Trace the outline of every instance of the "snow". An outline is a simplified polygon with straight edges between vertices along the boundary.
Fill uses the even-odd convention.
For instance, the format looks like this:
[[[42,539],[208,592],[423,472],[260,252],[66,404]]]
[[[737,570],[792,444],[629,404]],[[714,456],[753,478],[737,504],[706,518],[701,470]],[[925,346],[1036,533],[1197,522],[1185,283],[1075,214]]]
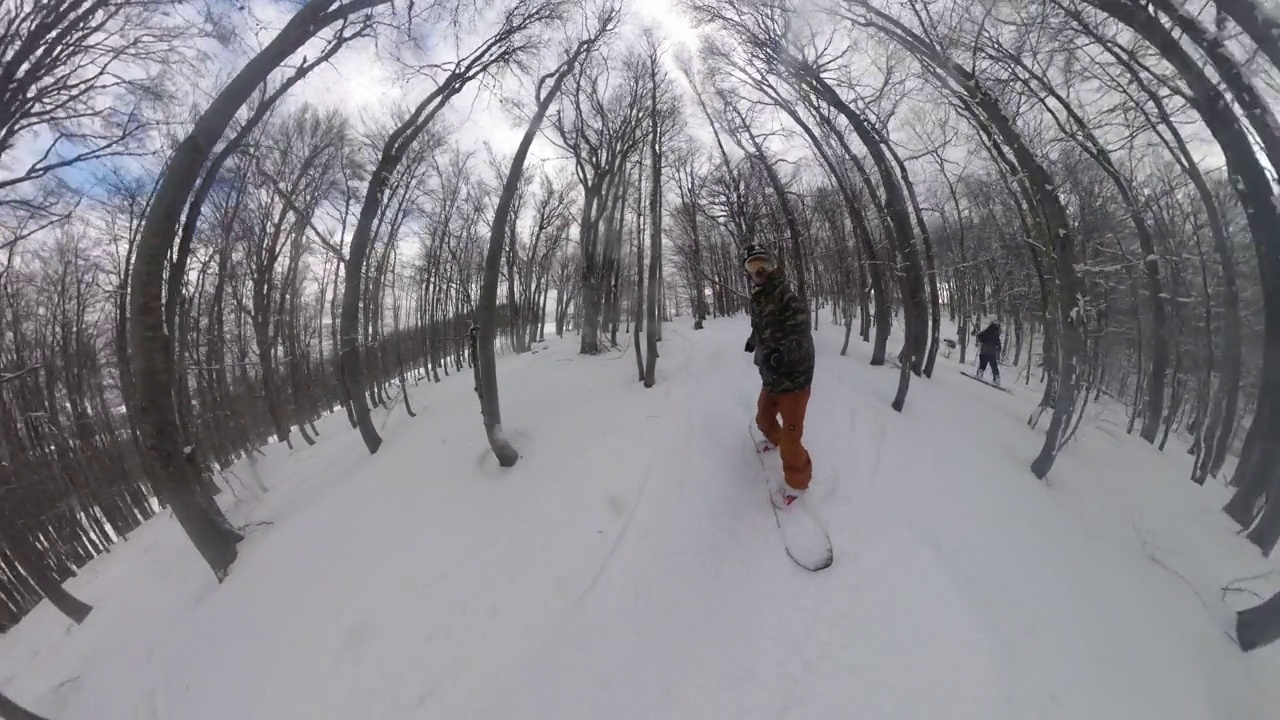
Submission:
[[[871,348],[856,341],[841,358],[842,329],[825,323],[817,330],[818,370],[805,428],[816,477],[805,500],[831,532],[835,565],[816,574],[799,569],[785,556],[746,430],[759,384],[742,343],[746,321],[721,318],[696,333],[685,319],[665,325],[656,388],[638,384],[630,347],[599,358],[578,356],[574,337],[498,362],[505,434],[522,455],[515,468],[500,469],[488,448],[469,371],[410,389],[418,418],[375,410],[386,443],[370,457],[341,413],[323,420],[315,447],[269,446],[266,457],[234,469],[227,512],[249,530],[231,574],[220,587],[166,511],[67,583],[97,609],[77,628],[44,603],[0,640],[0,689],[53,720],[353,718],[1163,718],[1275,718],[1280,648],[1242,655],[1230,640],[1234,609],[1257,602],[1245,592],[1221,590],[1233,580],[1273,571],[1218,510],[1226,490],[1189,483],[1190,459],[1172,439],[1165,454],[1124,433],[1124,418],[1104,402],[1089,405],[1090,419],[1043,485],[1027,469],[1043,438],[1025,424],[1040,394],[1007,374],[1008,395],[961,377],[956,360],[939,358],[934,380],[914,380],[904,413],[889,409],[898,373],[866,365]],[[1264,595],[1266,578],[1243,585]]]

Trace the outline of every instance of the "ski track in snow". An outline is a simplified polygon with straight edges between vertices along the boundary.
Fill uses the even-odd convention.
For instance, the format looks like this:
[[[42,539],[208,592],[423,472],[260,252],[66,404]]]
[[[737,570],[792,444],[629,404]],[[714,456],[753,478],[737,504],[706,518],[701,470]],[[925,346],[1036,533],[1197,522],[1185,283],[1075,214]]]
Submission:
[[[499,363],[504,429],[522,455],[515,468],[500,469],[487,448],[469,370],[409,389],[418,418],[408,419],[401,405],[374,413],[386,443],[371,458],[341,412],[320,421],[317,447],[271,445],[256,465],[269,493],[229,478],[241,500],[223,499],[234,522],[271,522],[253,529],[229,578],[219,587],[166,511],[67,584],[97,609],[76,629],[45,603],[0,640],[0,684],[13,698],[56,720],[354,718],[1162,718],[1275,718],[1280,712],[1271,682],[1280,665],[1277,648],[1243,656],[1230,644],[1231,610],[1253,598],[1219,598],[1227,581],[1273,568],[1236,535],[1219,511],[1222,488],[1196,488],[1186,479],[1190,461],[1179,449],[1161,453],[1109,427],[1109,410],[1099,405],[1044,486],[1027,469],[1043,438],[1024,422],[1039,396],[1035,385],[1003,393],[961,377],[957,361],[939,357],[933,380],[914,378],[903,414],[890,409],[896,376],[866,365],[871,347],[855,341],[841,358],[842,327],[822,323],[816,334],[819,357],[804,439],[816,463],[809,503],[831,535],[836,564],[815,575],[787,559],[742,425],[754,416],[758,379],[741,342],[749,331],[743,319],[715,320],[697,333],[682,319],[664,326],[655,388],[637,383],[633,348],[582,358],[572,337]]]

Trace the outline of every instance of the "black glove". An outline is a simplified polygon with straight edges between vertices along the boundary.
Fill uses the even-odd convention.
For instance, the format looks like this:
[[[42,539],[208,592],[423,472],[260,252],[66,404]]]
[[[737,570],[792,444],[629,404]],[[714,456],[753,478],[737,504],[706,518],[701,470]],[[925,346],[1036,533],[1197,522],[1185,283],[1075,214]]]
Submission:
[[[754,352],[755,348],[754,342],[752,338],[748,338],[746,342],[744,347],[744,351],[749,353]]]

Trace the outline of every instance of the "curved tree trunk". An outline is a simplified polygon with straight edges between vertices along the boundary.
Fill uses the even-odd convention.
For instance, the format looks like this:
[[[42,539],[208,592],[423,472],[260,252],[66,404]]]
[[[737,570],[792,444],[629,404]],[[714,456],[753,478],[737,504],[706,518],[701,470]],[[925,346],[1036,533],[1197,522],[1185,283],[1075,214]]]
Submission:
[[[921,61],[945,75],[952,92],[976,121],[978,117],[1011,153],[1027,190],[1034,198],[1047,244],[1053,250],[1055,291],[1051,310],[1057,366],[1052,415],[1041,452],[1031,464],[1031,470],[1038,479],[1044,479],[1051,470],[1074,412],[1077,389],[1085,347],[1086,316],[1082,305],[1084,289],[1076,270],[1074,239],[1070,222],[1053,177],[1018,132],[1000,102],[972,72],[949,56],[940,48],[866,0],[852,0],[869,15],[865,20],[854,20],[858,24],[878,29]]]
[[[1274,470],[1280,466],[1280,411],[1271,410],[1280,396],[1280,236],[1274,230],[1280,226],[1280,214],[1268,174],[1255,151],[1255,145],[1222,92],[1178,38],[1144,8],[1117,0],[1088,0],[1090,4],[1118,20],[1154,46],[1191,89],[1186,101],[1195,109],[1220,146],[1233,179],[1232,186],[1242,205],[1259,260],[1265,321],[1262,366],[1255,417],[1246,437],[1246,446],[1256,447],[1256,453],[1244,453],[1237,469],[1238,496],[1251,488],[1250,497],[1234,498],[1229,507],[1250,506],[1265,493],[1280,498],[1280,474]],[[1274,117],[1269,109],[1256,107],[1257,96],[1244,71],[1203,37],[1188,33],[1205,50],[1253,126],[1274,165],[1278,155],[1270,150],[1280,144],[1280,133],[1262,120]],[[1280,534],[1280,522],[1272,522],[1250,534],[1250,540],[1269,553]]]
[[[1155,442],[1163,416],[1170,355],[1168,322],[1159,262],[1151,229],[1127,179],[1123,176],[1106,147],[1091,130],[1088,123],[1064,96],[1056,90],[1053,84],[1033,71],[1015,52],[1005,50],[999,54],[1025,73],[1023,83],[1028,89],[1045,95],[1042,101],[1063,132],[1076,140],[1076,144],[1091,158],[1111,181],[1126,209],[1135,231],[1143,257],[1139,264],[1144,270],[1151,310],[1152,330],[1150,367],[1147,373],[1140,437],[1149,443]],[[1071,125],[1061,121],[1047,104],[1047,97],[1052,97],[1071,119]]]
[[[548,7],[540,6],[524,13],[508,15],[502,25],[473,51],[465,56],[423,100],[418,103],[403,122],[393,130],[383,144],[377,165],[372,172],[352,237],[346,267],[340,330],[342,365],[353,412],[361,435],[370,453],[376,453],[383,441],[373,424],[365,393],[369,388],[381,395],[382,381],[388,377],[385,353],[378,353],[381,376],[373,388],[369,387],[362,355],[359,351],[361,292],[366,260],[376,233],[375,224],[382,212],[387,193],[392,184],[392,177],[414,145],[449,102],[469,84],[494,68],[513,59],[513,52],[507,49],[508,44],[535,25],[550,17]],[[375,331],[380,324],[381,314],[376,307],[365,309],[372,316],[366,319]]]
[[[894,161],[897,167],[919,230],[925,254],[925,273],[927,278],[929,294],[929,332],[927,349],[919,348],[924,355],[923,375],[931,378],[935,364],[940,340],[940,298],[934,249],[931,235],[919,204],[914,185],[911,179],[904,161],[891,143],[886,142],[885,147],[888,154]]]
[[[504,235],[511,209],[528,153],[543,121],[565,80],[579,62],[614,25],[616,15],[609,11],[603,18],[595,33],[577,44],[571,54],[556,70],[541,77],[538,84],[538,104],[514,156],[497,205],[490,232],[478,309],[479,340],[476,359],[478,367],[480,400],[485,430],[490,446],[502,467],[512,467],[520,456],[502,433],[498,388],[495,347],[497,312],[497,288],[501,265]]]
[[[1237,641],[1241,650],[1247,652],[1269,645],[1280,638],[1280,593],[1276,593],[1259,605],[1237,612],[1236,633]]]
[[[46,720],[43,717],[19,705],[8,697],[2,692],[0,692],[0,719],[7,720]]]
[[[848,177],[811,125],[783,95],[764,78],[756,81],[756,88],[763,93],[801,129],[839,190],[864,255],[860,270],[868,275],[867,282],[862,283],[865,293],[869,290],[874,306],[875,336],[870,364],[874,366],[883,365],[887,354],[887,344],[892,325],[892,316],[887,287],[885,264],[880,259],[873,242],[869,224],[861,206],[861,202]],[[869,336],[872,318],[866,307],[867,297],[864,293],[861,333],[865,341]]]
[[[204,495],[202,472],[194,457],[185,450],[175,407],[176,369],[170,338],[164,327],[163,277],[183,209],[212,150],[251,94],[279,65],[324,28],[361,11],[381,5],[387,0],[353,0],[334,8],[334,0],[311,0],[284,25],[280,32],[239,71],[210,104],[172,155],[144,223],[130,286],[130,342],[137,385],[138,415],[142,441],[149,457],[154,488],[175,515],[219,580],[225,577],[235,559],[241,534],[232,528],[211,498]]]
[[[64,588],[45,561],[40,550],[33,542],[28,528],[17,527],[15,532],[9,533],[6,542],[12,555],[22,570],[54,607],[78,625],[84,622],[92,611],[93,607],[77,598]]]
[[[819,119],[828,127],[857,173],[880,218],[883,232],[897,261],[895,269],[902,301],[905,326],[905,338],[900,363],[908,371],[900,377],[898,389],[892,404],[895,410],[901,411],[908,393],[911,373],[920,374],[923,369],[924,354],[927,348],[927,329],[928,321],[923,274],[904,191],[887,158],[884,139],[863,115],[852,108],[819,72],[802,62],[786,60],[799,80],[811,87],[817,96],[844,117],[872,158],[885,193],[883,203],[877,193],[873,179],[840,131],[830,119],[819,114]],[[887,335],[889,327],[880,330]]]

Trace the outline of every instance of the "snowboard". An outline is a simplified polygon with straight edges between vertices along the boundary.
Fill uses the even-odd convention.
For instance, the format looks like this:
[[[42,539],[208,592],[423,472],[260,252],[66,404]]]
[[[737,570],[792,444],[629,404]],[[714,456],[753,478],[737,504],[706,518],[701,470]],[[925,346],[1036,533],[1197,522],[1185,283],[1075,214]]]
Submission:
[[[800,567],[815,572],[831,566],[833,562],[833,552],[829,536],[816,514],[806,506],[804,496],[783,511],[775,507],[770,497],[773,483],[783,483],[781,461],[776,449],[767,453],[761,453],[756,449],[762,439],[753,419],[749,424],[749,434],[752,441],[752,451],[759,461],[767,493],[765,499],[773,511],[786,553]]]
[[[996,389],[1007,393],[1011,392],[1008,388],[998,385],[976,376],[967,372],[961,371],[961,374],[983,384],[987,385]]]

